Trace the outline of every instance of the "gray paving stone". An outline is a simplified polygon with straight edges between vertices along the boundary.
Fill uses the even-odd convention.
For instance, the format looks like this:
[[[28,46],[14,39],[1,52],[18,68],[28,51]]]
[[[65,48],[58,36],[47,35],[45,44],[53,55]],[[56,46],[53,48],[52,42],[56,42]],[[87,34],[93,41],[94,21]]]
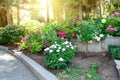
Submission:
[[[39,80],[33,73],[30,69],[29,71],[29,68],[28,68],[19,60],[9,53],[1,49],[0,52],[0,80]]]

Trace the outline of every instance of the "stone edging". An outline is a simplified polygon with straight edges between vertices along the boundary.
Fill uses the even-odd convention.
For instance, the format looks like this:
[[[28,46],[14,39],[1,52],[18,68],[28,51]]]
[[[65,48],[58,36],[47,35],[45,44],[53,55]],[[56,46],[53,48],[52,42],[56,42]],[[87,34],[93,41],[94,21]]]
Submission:
[[[19,52],[16,50],[10,51],[8,47],[6,47],[0,46],[0,50],[1,49],[5,50],[11,53],[22,61],[32,72],[33,70],[33,73],[37,76],[39,80],[58,80],[56,76],[41,66],[33,60],[28,57],[21,52]]]
[[[116,63],[116,68],[119,74],[120,77],[120,60],[118,60],[114,59],[115,65]]]

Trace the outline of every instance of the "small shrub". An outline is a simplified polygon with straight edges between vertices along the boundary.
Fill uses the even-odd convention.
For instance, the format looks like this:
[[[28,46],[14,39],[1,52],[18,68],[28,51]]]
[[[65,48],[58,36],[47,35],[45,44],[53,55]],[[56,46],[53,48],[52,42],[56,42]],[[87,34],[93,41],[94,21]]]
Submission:
[[[116,45],[109,45],[108,48],[110,53],[112,57],[112,58],[120,60],[120,46]]]
[[[41,51],[43,46],[42,40],[41,37],[41,33],[40,35],[39,31],[34,32],[36,33],[32,33],[29,35],[27,35],[21,39],[20,49],[29,49],[31,53],[36,53]]]
[[[6,27],[1,29],[0,32],[0,44],[4,44],[13,43],[19,42],[23,36],[26,36],[24,35],[28,32],[27,31],[24,26],[22,26],[10,25]]]
[[[64,39],[59,39],[55,41],[51,46],[46,48],[44,51],[45,51],[44,56],[45,54],[45,64],[49,67],[54,69],[55,68],[63,68],[67,66],[68,64],[72,59],[76,51],[77,51],[75,46],[72,45],[71,42],[68,41]]]

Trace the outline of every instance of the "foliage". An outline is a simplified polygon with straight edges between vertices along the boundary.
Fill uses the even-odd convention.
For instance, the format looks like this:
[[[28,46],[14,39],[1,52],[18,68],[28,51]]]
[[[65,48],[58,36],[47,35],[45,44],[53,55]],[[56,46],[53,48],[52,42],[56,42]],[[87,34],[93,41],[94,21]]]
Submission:
[[[92,64],[90,69],[83,69],[75,67],[69,67],[65,70],[64,71],[57,74],[57,77],[61,80],[80,80],[80,76],[83,75],[85,75],[85,80],[102,80],[98,74],[97,71],[97,67],[98,67],[96,63],[95,62],[93,63]]]
[[[118,12],[114,12],[114,13],[109,16],[111,17],[105,17],[104,19],[104,16],[101,20],[101,22],[103,25],[104,26],[102,30],[103,33],[108,34],[111,36],[120,36],[120,26],[119,28],[120,24],[120,13]]]
[[[104,36],[101,32],[101,26],[102,28],[101,24],[95,24],[95,22],[93,21],[82,21],[80,24],[80,26],[78,30],[79,31],[77,35],[78,40],[80,41],[84,41],[88,42],[93,40],[100,41]]]
[[[45,25],[35,20],[22,20],[20,23],[20,25],[26,26],[26,29],[30,31],[28,32],[33,32],[37,30],[37,29],[43,27],[41,26]]]
[[[119,59],[120,61],[120,46],[116,45],[109,45],[108,48],[111,55],[114,59]]]
[[[54,44],[53,44],[49,47],[48,47],[43,51],[45,51],[44,56],[45,54],[45,64],[49,67],[54,69],[55,68],[63,68],[67,67],[68,63],[71,61],[74,55],[77,50],[76,47],[71,44],[72,43],[64,39],[59,39],[55,41]]]
[[[24,26],[8,25],[10,26],[8,26],[4,28],[3,27],[1,31],[0,29],[0,44],[4,44],[11,43],[19,42],[22,37],[27,33],[27,31]]]
[[[57,38],[57,34],[55,30],[56,30],[56,25],[54,24],[51,24],[47,25],[43,27],[42,28],[42,38],[44,41],[48,41],[50,43],[54,43],[54,42]]]
[[[57,33],[59,34],[57,35],[61,38],[66,38],[71,39],[72,38],[76,38],[76,34],[78,34],[78,29],[80,26],[80,22],[81,24],[82,19],[78,19],[78,17],[77,16],[73,16],[71,17],[70,17],[66,19],[62,22],[61,21],[61,25],[60,23],[62,29],[64,30],[62,32],[62,30]],[[65,33],[67,34],[62,34]]]
[[[21,39],[20,49],[26,49],[30,50],[31,53],[36,53],[41,51],[43,46],[42,40],[41,37],[40,30],[39,30],[34,33],[29,34],[31,35],[27,35]]]

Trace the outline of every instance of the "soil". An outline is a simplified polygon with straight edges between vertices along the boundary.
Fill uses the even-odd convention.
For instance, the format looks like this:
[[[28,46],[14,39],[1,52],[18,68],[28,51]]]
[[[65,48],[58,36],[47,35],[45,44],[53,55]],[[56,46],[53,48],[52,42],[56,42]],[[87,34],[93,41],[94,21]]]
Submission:
[[[79,67],[83,69],[89,69],[92,63],[95,62],[98,64],[98,70],[97,70],[99,75],[101,76],[103,80],[118,80],[120,79],[118,75],[118,71],[116,70],[114,61],[113,60],[109,54],[108,52],[104,53],[89,53],[88,52],[89,56],[85,56],[85,54],[81,52],[78,53],[77,52],[71,64],[73,66]],[[45,66],[44,61],[44,57],[43,53],[31,54],[27,52],[24,52],[27,54],[24,54],[28,56],[37,62],[39,64],[44,67],[48,70],[54,74],[56,74],[62,70],[54,69],[50,69]]]
[[[89,69],[92,63],[95,62],[98,64],[98,70],[97,68],[98,73],[102,78],[104,80],[120,80],[117,69],[114,67],[116,66],[112,58],[109,54],[108,52],[101,53],[97,52],[99,53],[86,53],[90,55],[86,56],[85,53],[81,52],[77,52],[79,53],[76,53],[73,60],[71,64],[73,66],[79,67],[83,69]],[[48,70],[54,74],[56,74],[61,71],[63,70],[57,69],[50,69],[45,66],[44,61],[44,57],[43,52],[35,54],[32,54],[28,51],[23,51],[25,55],[26,55],[31,58],[39,64],[44,67]],[[12,47],[11,49],[13,49]]]

